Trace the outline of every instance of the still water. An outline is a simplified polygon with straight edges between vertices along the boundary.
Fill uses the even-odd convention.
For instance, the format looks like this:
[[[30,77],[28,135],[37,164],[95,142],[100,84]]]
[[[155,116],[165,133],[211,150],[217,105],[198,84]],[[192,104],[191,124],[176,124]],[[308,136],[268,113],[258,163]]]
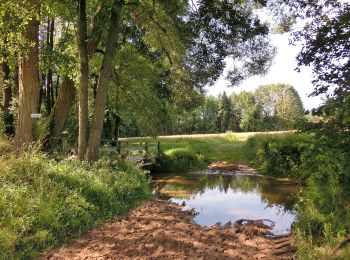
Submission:
[[[155,196],[195,209],[199,214],[195,216],[195,222],[204,226],[210,226],[219,222],[223,224],[241,219],[249,219],[253,220],[262,219],[268,219],[274,221],[275,225],[271,231],[274,235],[289,233],[292,223],[296,217],[296,213],[293,208],[296,198],[297,185],[293,182],[264,177],[259,175],[245,174],[239,174],[228,176],[201,174],[194,173],[196,174],[176,175],[159,175],[153,176],[154,190]]]

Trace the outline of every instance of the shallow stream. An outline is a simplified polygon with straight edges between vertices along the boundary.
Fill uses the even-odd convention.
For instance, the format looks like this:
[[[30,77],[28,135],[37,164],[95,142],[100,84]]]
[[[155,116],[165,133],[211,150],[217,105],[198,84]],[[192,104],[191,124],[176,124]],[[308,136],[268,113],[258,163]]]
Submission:
[[[210,226],[219,222],[223,225],[229,221],[234,222],[241,219],[257,220],[260,219],[269,219],[275,223],[271,231],[276,235],[284,234],[289,232],[292,224],[296,217],[296,213],[293,208],[296,198],[297,186],[294,182],[264,177],[260,175],[249,174],[219,175],[194,173],[190,174],[182,174],[152,175],[154,186],[154,194],[157,198],[168,200],[193,209],[198,213],[195,217],[195,222],[204,226]]]

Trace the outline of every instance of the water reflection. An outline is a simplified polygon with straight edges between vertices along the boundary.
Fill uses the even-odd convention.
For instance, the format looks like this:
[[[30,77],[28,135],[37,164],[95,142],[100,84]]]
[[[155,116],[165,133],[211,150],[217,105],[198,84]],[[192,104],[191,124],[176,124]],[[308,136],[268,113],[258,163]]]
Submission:
[[[277,223],[272,231],[276,234],[280,234],[288,232],[296,214],[293,208],[295,202],[297,187],[295,183],[287,181],[283,181],[254,175],[242,175],[226,176],[212,175],[189,174],[185,175],[179,175],[153,176],[155,187],[155,195],[163,199],[169,199],[174,202],[192,207],[199,213],[195,218],[196,222],[201,225],[212,225],[218,222],[225,223],[229,221],[235,221],[239,219],[269,219]]]

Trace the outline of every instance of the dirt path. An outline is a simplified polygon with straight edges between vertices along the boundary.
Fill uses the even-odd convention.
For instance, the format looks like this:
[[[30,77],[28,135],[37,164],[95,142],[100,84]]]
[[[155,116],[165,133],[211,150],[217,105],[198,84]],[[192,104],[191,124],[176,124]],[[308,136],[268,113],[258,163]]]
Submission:
[[[160,259],[287,259],[291,259],[295,253],[295,249],[292,245],[292,237],[270,238],[267,226],[259,222],[254,222],[249,225],[227,223],[225,226],[201,227],[193,222],[193,212],[184,210],[179,206],[160,201],[153,200],[142,205],[132,211],[127,215],[104,224],[81,237],[62,247],[45,253],[40,259]]]

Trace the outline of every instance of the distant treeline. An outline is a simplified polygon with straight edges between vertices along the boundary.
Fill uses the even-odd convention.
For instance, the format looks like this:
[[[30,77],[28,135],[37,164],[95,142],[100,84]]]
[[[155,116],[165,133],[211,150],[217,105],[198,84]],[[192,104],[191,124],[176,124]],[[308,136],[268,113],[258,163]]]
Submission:
[[[182,134],[205,133],[213,133],[231,131],[238,132],[261,131],[288,130],[294,128],[296,122],[304,116],[304,109],[300,97],[293,86],[285,84],[271,84],[258,87],[254,92],[243,91],[239,93],[233,93],[230,97],[224,92],[217,97],[209,96],[205,96],[195,108],[189,109],[174,106],[168,108],[166,119],[161,127],[163,134]],[[136,120],[131,117],[124,121],[121,127],[121,136],[139,136],[143,134],[142,130],[138,125]]]

